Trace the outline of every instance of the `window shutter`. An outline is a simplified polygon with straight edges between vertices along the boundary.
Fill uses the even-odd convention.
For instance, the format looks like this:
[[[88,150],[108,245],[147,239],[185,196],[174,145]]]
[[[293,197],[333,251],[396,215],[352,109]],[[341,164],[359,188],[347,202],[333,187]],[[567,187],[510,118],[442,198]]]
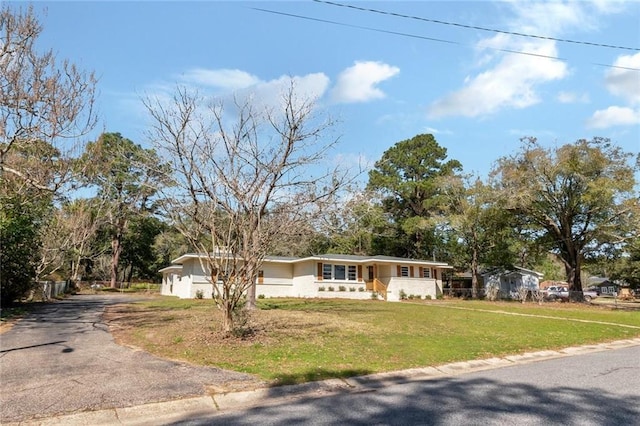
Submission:
[[[422,278],[424,277],[424,269],[423,267],[419,267],[419,277]]]
[[[358,281],[362,281],[362,265],[358,265],[357,268],[357,279]]]
[[[414,277],[414,267],[412,266],[410,266],[409,271],[409,275],[410,277]]]
[[[323,264],[319,262],[317,264],[317,279],[318,281],[322,281],[323,279]]]
[[[397,265],[397,276],[400,277],[401,277],[401,266],[399,265]]]

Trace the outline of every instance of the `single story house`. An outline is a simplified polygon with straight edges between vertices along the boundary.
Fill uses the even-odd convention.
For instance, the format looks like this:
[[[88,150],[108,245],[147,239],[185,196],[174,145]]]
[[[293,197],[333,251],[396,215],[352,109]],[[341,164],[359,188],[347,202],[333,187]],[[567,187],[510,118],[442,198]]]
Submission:
[[[620,293],[621,286],[617,283],[610,280],[606,278],[600,277],[589,277],[587,281],[588,285],[588,289],[597,292],[601,295],[607,295],[612,296],[616,295]]]
[[[540,280],[544,277],[542,273],[519,267],[515,267],[508,270],[502,269],[494,269],[486,271],[481,274],[484,284],[485,293],[490,288],[496,286],[499,290],[501,297],[511,297],[517,292],[519,288],[524,287],[532,291],[540,290]]]
[[[434,299],[442,295],[444,272],[453,268],[445,263],[440,262],[383,256],[366,256],[325,254],[301,258],[269,256],[265,258],[256,281],[256,296],[261,297],[278,297],[371,299],[373,292],[385,300],[394,301],[402,300],[402,295]],[[185,254],[174,260],[171,265],[160,270],[163,275],[161,295],[172,295],[182,298],[194,298],[200,295],[205,298],[212,298],[212,287],[205,263],[200,261],[206,256],[199,254]]]

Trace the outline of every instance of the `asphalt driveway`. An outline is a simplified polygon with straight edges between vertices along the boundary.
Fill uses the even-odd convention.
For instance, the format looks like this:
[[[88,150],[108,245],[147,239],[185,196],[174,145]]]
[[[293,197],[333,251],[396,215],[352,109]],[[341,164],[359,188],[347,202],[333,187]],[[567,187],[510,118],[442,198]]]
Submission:
[[[109,305],[136,300],[132,297],[119,295],[76,295],[62,301],[44,305],[20,321],[10,330],[0,335],[0,423],[81,411],[130,406],[207,394],[208,386],[225,387],[235,385],[250,387],[259,382],[252,376],[214,368],[199,367],[161,359],[142,351],[126,348],[116,344],[102,319],[105,308]]]

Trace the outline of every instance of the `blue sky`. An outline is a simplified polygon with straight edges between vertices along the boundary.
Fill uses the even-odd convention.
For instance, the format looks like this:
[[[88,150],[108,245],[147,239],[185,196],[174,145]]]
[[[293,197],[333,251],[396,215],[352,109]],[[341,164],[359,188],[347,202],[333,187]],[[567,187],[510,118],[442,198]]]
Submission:
[[[342,4],[420,18],[416,19],[310,1],[212,2],[34,2],[34,7],[44,28],[38,45],[93,71],[99,76],[99,109],[101,120],[96,135],[103,131],[119,132],[138,143],[146,144],[144,131],[148,121],[139,98],[146,94],[164,93],[180,83],[214,96],[226,96],[235,91],[248,91],[261,96],[272,92],[273,87],[292,76],[305,91],[318,97],[318,106],[340,121],[333,131],[341,137],[336,155],[346,162],[374,162],[393,144],[421,133],[433,133],[440,144],[448,149],[449,157],[461,161],[465,171],[486,176],[496,158],[517,152],[522,136],[535,136],[546,146],[559,145],[582,138],[607,137],[630,152],[640,153],[640,2],[578,1],[574,2],[474,1],[351,2]],[[508,32],[545,36],[551,39],[517,36]],[[625,49],[590,45],[582,42],[631,48]],[[504,31],[487,31],[460,25]]]

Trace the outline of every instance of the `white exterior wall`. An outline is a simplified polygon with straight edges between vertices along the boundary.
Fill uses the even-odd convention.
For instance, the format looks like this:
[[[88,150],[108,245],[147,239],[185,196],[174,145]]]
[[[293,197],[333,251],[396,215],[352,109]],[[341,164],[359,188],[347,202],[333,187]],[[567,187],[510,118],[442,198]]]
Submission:
[[[317,297],[322,298],[337,298],[346,299],[363,300],[367,300],[371,299],[371,291],[359,291],[358,288],[360,287],[364,287],[364,283],[360,286],[355,286],[357,291],[350,291],[348,286],[346,291],[337,291],[339,287],[335,286],[335,291],[320,291],[317,293]]]
[[[318,280],[316,275],[318,262],[304,262],[309,264],[308,275],[310,281],[313,285],[315,291],[315,295],[310,297],[331,298],[360,299],[371,299],[371,292],[366,291],[366,284],[364,278],[367,273],[366,265],[360,265],[363,277],[359,279],[357,271],[359,264],[346,262],[344,261],[336,260],[331,262],[327,261],[322,263],[329,263],[333,265],[344,265],[347,267],[352,266],[356,266],[356,280],[350,280],[346,279],[342,280],[331,279],[327,280]],[[324,291],[319,291],[320,286],[324,288]],[[339,291],[340,287],[344,287],[344,291]],[[360,288],[365,289],[365,291],[359,291]],[[330,286],[334,290],[329,290]],[[352,287],[356,291],[351,291]]]
[[[400,277],[393,277],[390,281],[387,290],[387,300],[392,301],[400,301],[400,292],[402,289],[407,296],[412,295],[421,296],[419,297],[424,298],[429,295],[432,299],[436,299],[438,294],[438,287],[435,279]]]
[[[263,273],[263,283],[256,284],[256,296],[273,297],[289,297],[291,294],[293,286],[293,269],[291,264],[285,263],[277,263],[265,262],[262,267]]]
[[[316,278],[317,268],[317,262],[311,261],[305,261],[307,262],[296,263],[291,265],[293,278],[293,285],[290,296],[293,297],[309,298],[318,297],[318,288],[320,285]]]
[[[522,278],[522,285],[531,290],[535,290],[539,289],[539,279],[537,276],[531,275],[524,275]]]
[[[184,275],[174,283],[173,294],[181,298],[190,298],[191,284],[191,280],[189,276],[184,276]]]
[[[163,273],[163,277],[162,282],[160,294],[163,295],[174,295],[174,286],[177,282],[179,278],[179,274],[176,272],[172,272],[168,271]]]

